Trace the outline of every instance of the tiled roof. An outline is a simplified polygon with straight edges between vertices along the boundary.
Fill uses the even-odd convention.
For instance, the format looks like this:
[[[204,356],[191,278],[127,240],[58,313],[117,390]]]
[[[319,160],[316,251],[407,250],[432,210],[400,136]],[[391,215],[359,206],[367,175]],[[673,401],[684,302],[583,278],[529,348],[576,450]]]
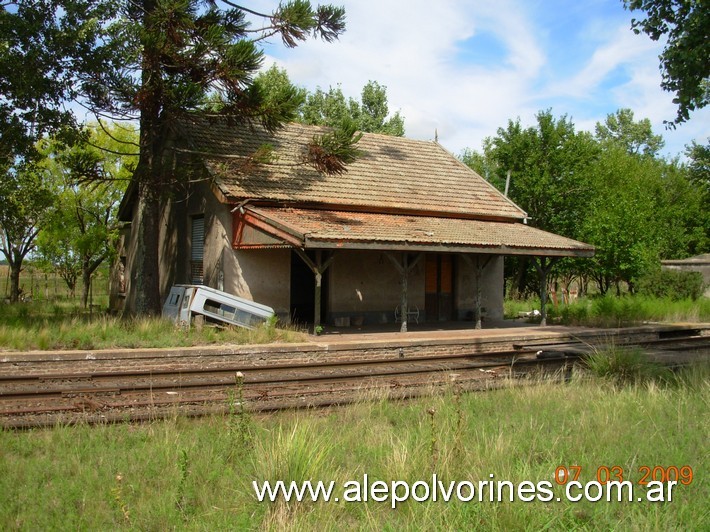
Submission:
[[[274,201],[298,204],[321,204],[344,209],[444,213],[470,217],[523,219],[526,214],[481,177],[436,143],[377,134],[365,133],[357,145],[363,154],[354,162],[348,165],[345,174],[326,175],[303,163],[302,155],[313,137],[328,131],[321,127],[289,124],[273,136],[261,128],[229,124],[223,120],[195,115],[181,124],[181,132],[188,141],[192,150],[203,154],[202,159],[223,193],[229,200],[237,202],[246,199]],[[266,164],[248,164],[248,158],[266,145],[271,145],[276,159]]]
[[[445,251],[466,250],[474,253],[477,247],[481,252],[492,251],[504,254],[534,254],[557,256],[573,255],[580,256],[592,256],[593,246],[534,228],[519,222],[503,222],[441,217],[349,212],[309,209],[246,206],[244,210],[249,215],[274,228],[274,233],[285,233],[303,242],[302,247],[324,248],[329,247],[362,249],[366,248],[440,250]]]

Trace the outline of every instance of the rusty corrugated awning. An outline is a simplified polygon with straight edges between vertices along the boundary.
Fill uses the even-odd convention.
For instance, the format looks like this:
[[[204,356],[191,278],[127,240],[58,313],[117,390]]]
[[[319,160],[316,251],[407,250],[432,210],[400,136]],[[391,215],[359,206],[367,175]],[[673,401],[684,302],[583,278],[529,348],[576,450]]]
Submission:
[[[298,247],[304,249],[358,249],[403,250],[437,252],[488,253],[511,255],[563,256],[590,257],[594,255],[594,246],[560,236],[520,223],[442,217],[371,213],[308,209],[247,206],[238,217],[234,246],[243,249],[262,247]]]

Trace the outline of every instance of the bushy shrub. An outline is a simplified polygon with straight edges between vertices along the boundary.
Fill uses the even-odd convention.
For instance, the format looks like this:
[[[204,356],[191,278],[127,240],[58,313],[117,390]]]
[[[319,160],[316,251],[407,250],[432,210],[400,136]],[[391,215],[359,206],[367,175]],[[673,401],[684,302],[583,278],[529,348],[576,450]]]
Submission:
[[[662,298],[666,297],[674,300],[687,299],[697,300],[703,293],[703,276],[698,272],[687,272],[672,270],[658,270],[642,277],[637,284],[638,292],[641,294]]]

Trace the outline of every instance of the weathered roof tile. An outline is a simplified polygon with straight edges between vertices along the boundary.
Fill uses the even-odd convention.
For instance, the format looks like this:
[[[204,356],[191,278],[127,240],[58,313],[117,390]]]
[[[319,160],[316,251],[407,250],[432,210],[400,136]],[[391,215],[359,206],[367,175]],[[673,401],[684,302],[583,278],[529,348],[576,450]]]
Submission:
[[[228,124],[225,120],[195,115],[181,125],[194,151],[211,154],[203,157],[206,166],[227,198],[234,201],[246,199],[328,205],[344,209],[348,208],[446,214],[470,217],[524,219],[525,213],[480,176],[462,163],[437,143],[377,134],[365,133],[357,145],[363,154],[342,174],[326,175],[303,163],[303,154],[314,136],[329,131],[323,127],[288,124],[273,136],[262,128]],[[266,145],[272,146],[275,160],[267,164],[249,164],[249,158]]]
[[[499,222],[468,219],[426,216],[418,216],[292,208],[246,207],[246,211],[260,220],[290,234],[302,242],[302,247],[331,247],[360,249],[379,246],[389,249],[422,249],[429,250],[447,248],[451,251],[458,249],[470,252],[491,252],[509,254],[535,254],[556,256],[592,256],[593,246],[534,228],[518,222]]]

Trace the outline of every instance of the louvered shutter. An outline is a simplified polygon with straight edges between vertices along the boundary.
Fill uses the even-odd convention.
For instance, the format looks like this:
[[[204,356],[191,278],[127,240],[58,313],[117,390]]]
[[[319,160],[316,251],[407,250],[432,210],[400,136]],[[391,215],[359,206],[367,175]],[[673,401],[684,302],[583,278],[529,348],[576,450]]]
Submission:
[[[204,280],[204,270],[203,266],[205,233],[204,228],[204,216],[192,217],[191,240],[191,284],[203,284]]]

